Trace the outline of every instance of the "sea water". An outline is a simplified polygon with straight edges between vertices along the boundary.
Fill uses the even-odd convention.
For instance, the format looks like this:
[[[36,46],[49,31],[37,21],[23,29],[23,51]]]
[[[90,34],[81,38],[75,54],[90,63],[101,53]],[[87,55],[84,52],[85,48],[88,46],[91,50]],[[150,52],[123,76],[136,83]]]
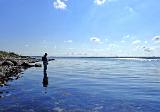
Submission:
[[[43,68],[30,68],[25,71],[21,74],[19,79],[8,82],[8,86],[0,87],[0,112],[160,112],[160,60],[142,59],[134,58],[136,59],[120,58],[57,58],[55,59],[57,60],[49,62],[48,68],[46,72],[43,71]]]

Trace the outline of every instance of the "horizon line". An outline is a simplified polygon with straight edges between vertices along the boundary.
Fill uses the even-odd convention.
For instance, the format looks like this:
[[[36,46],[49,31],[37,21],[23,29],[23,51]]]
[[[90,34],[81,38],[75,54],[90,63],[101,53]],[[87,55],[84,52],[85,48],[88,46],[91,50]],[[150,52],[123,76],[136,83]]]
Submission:
[[[160,56],[47,56],[50,58],[138,58],[151,59],[160,59]],[[32,57],[43,57],[41,56],[29,56]]]

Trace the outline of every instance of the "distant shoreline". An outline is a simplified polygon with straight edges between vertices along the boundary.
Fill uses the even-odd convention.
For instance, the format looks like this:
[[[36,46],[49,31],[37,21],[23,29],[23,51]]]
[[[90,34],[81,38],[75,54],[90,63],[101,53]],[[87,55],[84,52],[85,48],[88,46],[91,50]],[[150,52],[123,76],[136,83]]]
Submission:
[[[125,59],[126,58],[134,59],[132,58],[143,59],[160,59],[160,57],[153,57],[155,56],[151,57],[142,57],[144,56],[140,57],[132,57],[122,56],[118,57],[117,55],[117,57],[115,56],[111,57],[113,56],[109,57],[105,57],[101,56],[103,57],[99,56],[87,56],[89,57],[85,56],[87,57],[83,56],[85,57],[81,56],[83,57],[79,56],[51,56],[48,58],[54,58],[52,57],[57,58],[116,58],[114,59],[123,58]],[[31,56],[29,57],[41,58],[41,56]]]

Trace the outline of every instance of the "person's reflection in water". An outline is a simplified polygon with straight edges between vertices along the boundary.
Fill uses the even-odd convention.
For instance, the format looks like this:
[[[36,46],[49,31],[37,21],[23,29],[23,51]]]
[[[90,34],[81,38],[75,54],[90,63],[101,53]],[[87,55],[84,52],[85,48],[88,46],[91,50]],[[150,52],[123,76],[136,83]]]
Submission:
[[[47,71],[45,70],[44,70],[43,83],[43,87],[45,87],[45,93],[47,93],[48,81]]]

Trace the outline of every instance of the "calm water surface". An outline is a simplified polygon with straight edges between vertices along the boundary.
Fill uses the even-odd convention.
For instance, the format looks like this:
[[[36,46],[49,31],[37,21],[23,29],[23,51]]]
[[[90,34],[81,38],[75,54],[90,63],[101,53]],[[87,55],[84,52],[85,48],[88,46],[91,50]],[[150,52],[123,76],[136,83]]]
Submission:
[[[118,59],[96,58],[57,58],[56,61],[50,62],[46,73],[43,72],[43,68],[32,68],[28,69],[23,73],[19,79],[8,83],[8,86],[2,87],[0,89],[0,112],[160,112],[160,60],[154,60],[132,59]]]

